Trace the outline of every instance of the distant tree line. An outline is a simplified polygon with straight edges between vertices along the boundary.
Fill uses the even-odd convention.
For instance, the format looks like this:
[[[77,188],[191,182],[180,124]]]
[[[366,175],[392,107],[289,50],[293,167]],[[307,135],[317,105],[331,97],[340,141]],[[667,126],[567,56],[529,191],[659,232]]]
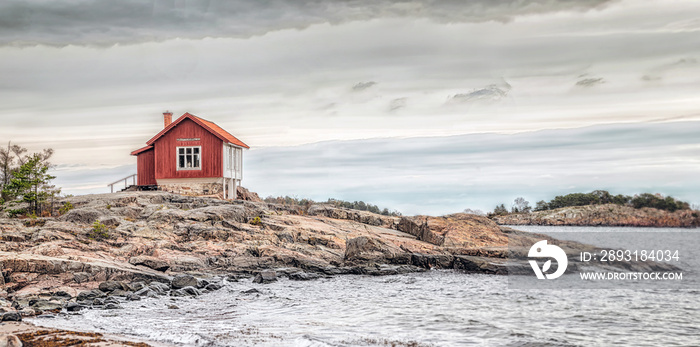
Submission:
[[[554,209],[563,207],[592,205],[609,204],[614,204],[639,208],[648,207],[673,212],[679,210],[683,210],[690,209],[690,203],[678,200],[670,196],[665,197],[660,194],[643,193],[632,196],[619,194],[613,195],[604,190],[596,190],[589,193],[574,193],[561,196],[557,196],[549,202],[541,201],[537,202],[535,209],[537,211]]]
[[[48,174],[51,165],[49,160],[53,154],[53,149],[45,149],[41,152],[29,154],[26,148],[8,142],[7,147],[0,148],[0,205],[17,205],[23,202],[28,206],[17,209],[9,209],[10,215],[17,215],[30,214],[34,216],[51,215],[53,211],[53,199],[60,193],[60,189],[49,183],[56,177]]]
[[[317,202],[310,199],[303,198],[301,199],[294,197],[287,196],[281,197],[275,197],[269,196],[264,199],[265,202],[274,203],[290,206],[295,206],[303,208],[305,212],[312,205],[322,203],[329,204],[338,207],[365,211],[388,216],[401,216],[400,212],[395,210],[391,211],[387,208],[381,208],[376,205],[370,204],[363,201],[356,201],[352,202],[330,198],[324,202]]]
[[[613,195],[604,190],[596,190],[589,193],[573,193],[556,197],[549,202],[542,200],[537,202],[533,211],[540,211],[556,209],[565,207],[610,204],[614,204],[636,208],[650,207],[671,212],[690,209],[690,203],[678,200],[670,196],[665,197],[660,194],[643,193],[632,196],[619,194]],[[504,204],[497,205],[489,216],[499,215],[503,215],[511,213],[528,213],[532,211],[528,201],[521,197],[515,199],[509,211]]]

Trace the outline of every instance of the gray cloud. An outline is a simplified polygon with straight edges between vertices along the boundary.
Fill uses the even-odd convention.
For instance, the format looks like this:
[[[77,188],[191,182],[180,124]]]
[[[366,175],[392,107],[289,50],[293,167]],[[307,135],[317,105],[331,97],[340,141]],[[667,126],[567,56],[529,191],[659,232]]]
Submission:
[[[199,0],[177,1],[156,0],[148,1],[127,0],[119,1],[104,0],[32,1],[11,0],[0,3],[0,45],[28,45],[41,44],[61,46],[70,45],[108,45],[150,41],[160,41],[175,38],[232,37],[247,37],[264,34],[271,31],[293,28],[301,29],[313,24],[326,23],[337,24],[355,20],[400,17],[429,18],[441,22],[459,22],[510,21],[516,16],[561,11],[585,11],[606,5],[613,0],[586,0],[568,1],[548,0],[531,3],[518,0],[494,1],[482,0],[478,1],[384,0],[337,1],[327,0],[293,0],[248,1]]]
[[[353,91],[362,91],[367,89],[377,84],[377,83],[373,81],[370,81],[366,82],[360,82],[354,85],[352,88]]]
[[[397,111],[407,106],[407,98],[403,97],[404,98],[397,98],[392,100],[389,105],[389,111],[392,112]]]
[[[467,93],[459,93],[448,98],[448,103],[464,103],[483,102],[488,103],[498,101],[506,97],[511,89],[511,87],[508,83],[504,82],[498,85],[494,84],[481,88],[473,90]]]
[[[604,79],[602,78],[584,78],[586,79],[579,80],[576,84],[576,86],[585,87],[592,87],[601,84],[605,83]]]

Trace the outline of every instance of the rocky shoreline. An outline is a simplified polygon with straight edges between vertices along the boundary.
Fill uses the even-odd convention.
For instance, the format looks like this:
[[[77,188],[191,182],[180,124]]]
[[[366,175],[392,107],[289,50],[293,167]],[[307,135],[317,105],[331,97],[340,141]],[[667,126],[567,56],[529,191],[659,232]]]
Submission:
[[[533,243],[547,236],[519,231],[498,225],[488,218],[467,214],[456,214],[439,217],[426,216],[392,217],[316,204],[306,209],[246,200],[225,201],[214,198],[184,196],[161,192],[123,192],[112,194],[78,196],[66,199],[74,208],[59,217],[30,219],[0,218],[0,317],[3,322],[18,322],[27,317],[74,313],[87,309],[119,310],[123,302],[162,297],[195,297],[218,289],[232,281],[250,281],[262,285],[284,277],[297,282],[347,274],[379,276],[438,269],[452,269],[468,273],[507,274],[506,259],[513,247],[522,247],[522,256]],[[569,253],[575,253],[590,246],[564,241],[558,243]]]
[[[537,211],[529,213],[515,213],[506,215],[492,216],[493,220],[500,225],[533,225],[556,226],[613,226],[636,227],[674,227],[693,228],[700,227],[700,212],[693,210],[681,210],[670,212],[653,208],[646,208],[636,209],[632,207],[613,204],[605,204],[603,205],[595,205],[568,207],[544,211]]]

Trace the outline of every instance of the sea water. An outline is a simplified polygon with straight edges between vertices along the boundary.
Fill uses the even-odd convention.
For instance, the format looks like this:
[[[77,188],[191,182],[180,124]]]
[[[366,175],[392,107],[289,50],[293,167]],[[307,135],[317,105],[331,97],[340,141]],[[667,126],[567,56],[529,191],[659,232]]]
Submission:
[[[124,303],[120,310],[88,310],[76,315],[62,315],[49,319],[32,319],[35,324],[49,327],[127,335],[183,346],[696,346],[700,345],[700,288],[680,289],[520,290],[509,287],[507,276],[468,274],[445,270],[433,270],[428,272],[378,277],[351,275],[302,282],[283,279],[270,284],[253,284],[249,279],[226,283],[222,289],[196,298],[163,298]],[[522,230],[550,233],[554,236],[563,228],[517,226]],[[579,231],[633,231],[625,228],[578,228]],[[688,232],[700,238],[700,232],[695,229]],[[661,232],[665,229],[641,229]]]

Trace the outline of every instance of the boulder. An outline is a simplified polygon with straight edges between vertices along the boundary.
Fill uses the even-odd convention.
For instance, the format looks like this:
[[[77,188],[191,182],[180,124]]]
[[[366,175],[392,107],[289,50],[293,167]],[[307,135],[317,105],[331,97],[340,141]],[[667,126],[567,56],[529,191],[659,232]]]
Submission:
[[[106,293],[102,292],[101,290],[95,289],[93,290],[80,292],[77,297],[78,302],[79,301],[83,301],[92,300],[96,298],[101,298],[106,296]]]
[[[121,290],[123,291],[130,290],[129,286],[126,283],[118,281],[106,281],[99,284],[99,289],[104,292],[112,292],[116,290]]]
[[[76,312],[81,310],[85,308],[86,307],[82,305],[75,302],[69,302],[65,307],[66,311],[71,312]]]
[[[277,279],[276,272],[272,270],[266,270],[258,273],[253,280],[253,283],[265,284],[277,281]]]
[[[263,201],[259,196],[257,193],[249,191],[249,190],[241,186],[237,186],[237,199],[241,200],[259,202],[263,202]]]
[[[22,318],[20,314],[16,312],[6,312],[2,314],[2,321],[22,321]]]
[[[129,259],[129,263],[136,266],[141,265],[155,270],[164,272],[170,268],[170,264],[166,261],[152,257],[146,256],[137,256]]]
[[[190,286],[185,287],[180,289],[172,290],[170,294],[172,296],[178,297],[187,296],[191,296],[195,297],[201,295],[201,290],[200,292],[197,288]]]
[[[147,288],[157,294],[162,295],[166,293],[170,290],[170,286],[166,284],[158,282],[154,282],[156,283],[151,283]]]
[[[130,288],[134,291],[138,291],[146,287],[146,285],[144,282],[138,281],[140,282],[133,282],[129,284]]]
[[[30,308],[31,308],[38,312],[58,312],[64,307],[60,302],[45,300],[46,299],[40,299],[38,300],[34,300],[30,301]]]
[[[12,334],[3,334],[3,336],[0,336],[0,347],[22,347],[23,345],[21,341],[16,335]]]
[[[175,277],[174,277],[171,283],[171,287],[174,289],[179,289],[190,286],[193,287],[197,287],[199,282],[198,281],[194,276],[188,275],[179,275]]]
[[[109,294],[112,296],[126,297],[128,294],[132,294],[129,292],[121,289],[117,289],[113,291]]]

